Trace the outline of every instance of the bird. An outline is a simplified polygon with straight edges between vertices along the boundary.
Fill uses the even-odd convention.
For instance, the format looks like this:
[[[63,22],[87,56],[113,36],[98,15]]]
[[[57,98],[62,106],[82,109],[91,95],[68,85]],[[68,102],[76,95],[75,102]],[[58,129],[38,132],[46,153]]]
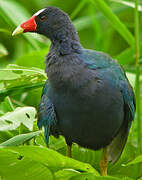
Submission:
[[[67,156],[71,158],[71,148],[73,143],[75,143],[82,147],[94,150],[103,149],[102,157],[100,161],[100,169],[101,175],[106,176],[109,162],[115,163],[120,157],[126,143],[131,125],[134,118],[136,108],[135,95],[123,69],[115,60],[105,53],[98,51],[86,49],[82,46],[77,32],[69,17],[65,12],[58,8],[53,6],[49,6],[36,12],[31,18],[17,27],[12,35],[16,35],[22,33],[31,32],[41,34],[47,37],[51,41],[51,45],[45,61],[45,69],[48,79],[44,85],[38,110],[38,127],[40,128],[44,127],[44,133],[47,146],[49,142],[49,136],[53,135],[58,138],[60,134],[65,138],[67,146]]]

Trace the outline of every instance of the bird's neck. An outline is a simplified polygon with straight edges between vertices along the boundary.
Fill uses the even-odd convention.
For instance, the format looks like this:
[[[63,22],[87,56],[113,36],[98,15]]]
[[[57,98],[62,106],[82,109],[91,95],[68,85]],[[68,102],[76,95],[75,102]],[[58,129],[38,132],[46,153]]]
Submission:
[[[74,40],[70,39],[67,39],[63,40],[52,42],[50,49],[50,53],[54,53],[53,52],[57,54],[58,55],[64,56],[65,55],[69,55],[73,53],[79,53],[82,48],[79,41]]]
[[[65,90],[70,86],[78,86],[73,84],[75,84],[75,82],[76,78],[80,72],[80,68],[81,70],[83,68],[83,64],[82,64],[80,59],[78,58],[82,52],[82,48],[79,41],[70,41],[56,42],[54,45],[52,42],[48,55],[46,56],[46,60],[45,64],[46,64],[45,72],[47,73],[48,79],[50,83],[52,88],[57,89]]]
[[[63,87],[67,87],[69,85],[67,84],[72,84],[73,80],[73,78],[78,72],[78,67],[80,63],[77,57],[82,51],[82,47],[80,43],[79,38],[76,31],[74,30],[70,31],[61,31],[58,33],[57,31],[56,38],[52,39],[51,40],[52,43],[51,44],[50,50],[47,56],[46,63],[46,67],[45,72],[46,72],[50,83],[52,87],[59,89]],[[72,79],[72,82],[69,81],[71,81]]]
[[[75,40],[68,39],[68,41],[66,40],[60,41],[56,41],[51,43],[50,50],[46,57],[46,71],[51,65],[54,66],[54,64],[59,65],[64,65],[64,63],[68,62],[69,64],[70,60],[69,62],[68,58],[70,59],[71,56],[71,62],[73,61],[74,62],[76,58],[73,58],[73,56],[77,56],[82,53],[82,49],[83,49],[79,41]]]
[[[59,54],[64,55],[71,54],[73,52],[78,50],[81,49],[81,46],[79,38],[77,33],[73,25],[71,24],[70,23],[67,27],[63,27],[54,32],[53,33],[51,37],[50,35],[50,39],[52,43],[51,46],[50,51],[55,51],[57,53],[61,53]]]

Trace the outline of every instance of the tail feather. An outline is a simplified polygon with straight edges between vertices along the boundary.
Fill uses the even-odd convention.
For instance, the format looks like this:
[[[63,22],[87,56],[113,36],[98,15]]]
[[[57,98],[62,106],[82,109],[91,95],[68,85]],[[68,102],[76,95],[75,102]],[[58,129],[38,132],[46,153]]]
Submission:
[[[121,126],[117,135],[112,141],[110,145],[108,147],[108,161],[112,162],[113,164],[118,160],[122,153],[125,146],[126,142],[128,138],[129,130],[131,126],[132,121],[134,117],[133,117],[128,105],[126,104],[124,108],[124,112],[125,112],[123,124]]]
[[[112,162],[113,164],[118,160],[122,153],[127,140],[129,131],[129,127],[128,126],[126,127],[127,126],[122,126],[119,132],[116,137],[115,137],[111,143],[108,147],[108,161]]]

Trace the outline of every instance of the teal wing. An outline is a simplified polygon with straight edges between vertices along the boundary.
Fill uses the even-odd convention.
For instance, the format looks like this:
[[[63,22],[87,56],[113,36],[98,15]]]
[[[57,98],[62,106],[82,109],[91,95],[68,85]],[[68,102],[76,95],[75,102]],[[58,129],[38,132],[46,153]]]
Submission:
[[[82,57],[87,65],[89,69],[102,69],[102,72],[108,72],[108,74],[112,74],[112,75],[109,80],[116,86],[121,90],[123,97],[125,105],[128,106],[128,111],[130,112],[130,116],[129,121],[132,121],[134,118],[136,108],[135,99],[134,93],[132,88],[130,84],[122,67],[114,60],[109,56],[103,53],[98,51],[88,50],[84,50],[84,53],[82,53]]]
[[[54,106],[48,96],[47,91],[49,87],[49,86],[48,82],[46,82],[44,87],[43,90],[41,99],[38,110],[38,123],[37,123],[40,130],[43,126],[44,128],[44,132],[46,144],[48,145],[49,141],[49,137],[51,129],[53,131],[53,135],[56,128],[57,120],[55,111]]]

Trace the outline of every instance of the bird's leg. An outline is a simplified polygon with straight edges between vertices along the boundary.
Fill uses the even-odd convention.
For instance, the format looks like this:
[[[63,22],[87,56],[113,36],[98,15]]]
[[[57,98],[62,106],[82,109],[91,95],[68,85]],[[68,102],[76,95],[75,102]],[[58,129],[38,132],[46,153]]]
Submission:
[[[68,157],[72,157],[71,153],[72,145],[67,145],[66,156]]]
[[[103,176],[107,176],[107,172],[108,162],[108,146],[104,148],[101,160],[100,165],[100,169],[102,177]]]

